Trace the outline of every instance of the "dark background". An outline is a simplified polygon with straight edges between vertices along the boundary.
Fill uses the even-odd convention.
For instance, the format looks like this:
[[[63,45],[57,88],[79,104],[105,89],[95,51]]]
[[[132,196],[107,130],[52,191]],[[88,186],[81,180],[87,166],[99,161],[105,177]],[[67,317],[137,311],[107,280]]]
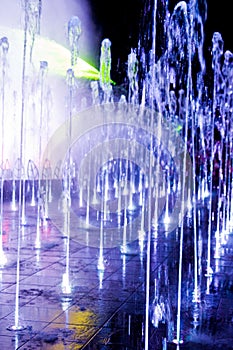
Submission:
[[[127,58],[131,48],[137,48],[143,21],[149,21],[145,16],[145,7],[153,6],[153,0],[120,0],[116,1],[102,0],[90,0],[91,9],[98,33],[98,41],[108,37],[112,43],[111,51],[112,53],[112,68],[111,73],[114,80],[120,83],[124,78],[127,65]],[[204,56],[206,60],[210,60],[211,53],[212,37],[214,32],[220,32],[224,41],[224,50],[228,50],[233,51],[233,39],[231,38],[232,28],[232,14],[229,0],[213,1],[215,0],[207,0],[207,19],[204,26],[205,38]],[[178,1],[169,0],[168,2],[170,13]],[[96,52],[96,64],[98,67],[98,52]]]

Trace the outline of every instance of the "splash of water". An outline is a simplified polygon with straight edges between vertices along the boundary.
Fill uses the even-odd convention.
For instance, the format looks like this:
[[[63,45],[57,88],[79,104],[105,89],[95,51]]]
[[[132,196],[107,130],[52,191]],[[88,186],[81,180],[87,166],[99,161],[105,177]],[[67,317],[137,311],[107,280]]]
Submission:
[[[80,19],[76,16],[72,16],[68,23],[68,39],[70,47],[71,53],[71,65],[72,67],[77,64],[77,60],[79,55],[79,41],[82,30],[81,27],[81,23]]]
[[[110,102],[112,91],[111,79],[110,75],[111,71],[111,41],[107,38],[106,38],[102,41],[101,45],[100,64],[100,86],[102,90],[104,95],[103,98],[103,103]]]

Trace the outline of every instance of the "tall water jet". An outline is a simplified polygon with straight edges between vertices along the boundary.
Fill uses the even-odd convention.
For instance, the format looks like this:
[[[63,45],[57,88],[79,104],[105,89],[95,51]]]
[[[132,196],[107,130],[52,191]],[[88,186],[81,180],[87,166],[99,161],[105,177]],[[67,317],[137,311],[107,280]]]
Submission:
[[[41,61],[40,64],[39,79],[38,83],[39,97],[39,138],[38,161],[38,165],[39,169],[38,173],[38,177],[37,200],[37,233],[36,238],[35,247],[39,249],[41,245],[40,238],[40,230],[42,223],[44,219],[43,214],[44,204],[45,206],[44,200],[45,194],[43,193],[44,191],[42,184],[41,185],[42,179],[42,166],[41,162],[42,154],[42,136],[44,133],[42,121],[43,121],[44,113],[44,104],[46,84],[46,78],[48,67],[48,62],[46,61]]]
[[[70,274],[70,221],[72,198],[72,188],[73,164],[71,152],[72,142],[72,134],[73,130],[72,121],[74,109],[74,94],[76,87],[75,77],[74,72],[74,67],[77,63],[79,52],[79,40],[81,33],[81,20],[76,16],[72,16],[68,23],[68,40],[70,47],[70,60],[71,68],[67,69],[66,80],[67,88],[68,92],[67,103],[67,109],[68,113],[67,120],[66,136],[67,152],[65,164],[63,166],[63,186],[62,193],[64,204],[64,223],[66,242],[66,255],[65,272],[63,275],[62,285],[62,289],[63,297],[70,298],[72,290],[71,291]]]
[[[128,56],[128,63],[127,74],[129,81],[129,86],[128,90],[129,90],[128,102],[134,104],[138,104],[138,66],[139,64],[136,52],[136,50],[131,49],[131,53]]]
[[[207,264],[207,268],[206,275],[208,276],[212,274],[211,263],[211,248],[212,224],[212,218],[213,186],[213,180],[214,158],[215,160],[214,151],[214,141],[215,143],[214,134],[214,129],[216,118],[217,102],[218,84],[221,74],[220,66],[220,62],[221,56],[223,52],[223,41],[220,33],[215,33],[213,37],[213,47],[212,52],[213,58],[212,63],[212,67],[214,71],[214,81],[213,92],[212,115],[211,120],[212,128],[211,137],[210,160],[210,187],[209,194],[210,192],[209,201],[209,207],[208,230],[208,241]]]
[[[27,177],[28,179],[31,183],[31,206],[35,206],[36,204],[36,197],[37,199],[36,190],[36,181],[38,181],[39,177],[39,171],[37,167],[33,161],[31,160],[28,161],[27,170]],[[14,195],[14,201],[15,199],[15,193]],[[12,201],[13,203],[13,198]]]
[[[1,116],[2,120],[1,125],[1,177],[0,182],[1,180],[0,191],[1,191],[0,196],[0,266],[4,266],[4,265],[6,261],[5,254],[3,250],[3,218],[4,212],[3,214],[4,194],[4,178],[5,176],[4,161],[5,133],[5,88],[6,76],[7,58],[9,47],[9,43],[7,37],[4,37],[0,39],[1,58],[2,74],[2,86],[1,91],[2,95],[1,100],[1,110],[2,108]]]
[[[102,41],[101,45],[100,64],[100,77],[99,82],[100,80],[100,87],[103,93],[102,103],[106,103],[110,102],[112,95],[111,74],[111,41],[107,38],[106,38]]]
[[[18,230],[17,239],[18,239],[17,246],[17,252],[16,275],[16,281],[15,304],[15,315],[14,324],[7,329],[15,331],[22,330],[26,327],[20,324],[19,315],[19,295],[20,273],[20,262],[21,240],[21,225],[24,224],[24,211],[25,195],[24,191],[25,187],[25,177],[23,165],[24,150],[25,116],[25,93],[26,65],[26,61],[28,33],[28,17],[27,8],[28,2],[25,0],[23,5],[24,11],[24,32],[23,47],[22,70],[21,93],[21,107],[20,130],[19,158],[19,189],[18,212],[18,225],[17,232]],[[23,186],[23,191],[21,190]]]
[[[30,37],[30,62],[32,62],[32,58],[34,45],[35,43],[36,35],[40,33],[40,26],[42,7],[42,0],[28,0],[26,4],[27,17],[28,23],[28,30]]]
[[[184,61],[184,72],[181,72],[181,84],[186,82],[185,99],[185,106],[183,123],[184,125],[184,152],[183,171],[182,175],[183,185],[181,191],[181,201],[182,205],[181,210],[181,214],[183,217],[185,210],[185,193],[186,173],[188,148],[188,130],[189,116],[190,110],[192,113],[192,105],[190,99],[192,92],[192,33],[192,29],[190,21],[192,22],[192,13],[190,18],[187,4],[182,1],[175,7],[173,14],[171,18],[172,23],[174,26],[174,30],[177,30],[176,37],[172,37],[174,33],[171,30],[171,40],[174,40],[176,44],[184,40],[184,47],[182,48],[186,53],[187,61]],[[181,311],[182,289],[182,280],[183,258],[183,250],[184,228],[184,222],[182,222],[180,230],[179,261],[178,282],[177,305],[177,313],[176,336],[173,343],[179,344],[183,342],[181,334]],[[175,51],[170,53],[174,55],[170,57],[175,60]],[[180,21],[182,21],[181,27],[179,27]],[[182,56],[182,52],[178,52],[178,56],[180,53]],[[191,6],[195,5],[192,2]],[[171,50],[175,49],[173,46]]]
[[[152,178],[152,172],[153,146],[153,136],[152,138],[154,128],[153,121],[154,106],[155,86],[154,87],[155,79],[155,65],[156,43],[156,34],[157,36],[156,27],[157,5],[157,0],[155,0],[153,10],[153,28],[152,37],[151,62],[150,76],[152,85],[151,89],[151,97],[152,101],[151,106],[152,112],[150,118],[150,129],[152,133],[150,140],[149,165],[149,169],[148,178],[149,182],[148,193],[148,210],[147,245],[146,273],[146,277],[145,284],[146,282],[145,309],[145,340],[144,344],[145,350],[149,350],[149,321],[150,317],[149,313],[150,301],[150,289],[151,255],[151,247],[152,225],[153,222],[155,232],[154,236],[158,235],[157,234],[158,226],[158,185],[156,182],[156,194],[154,214],[152,212],[152,190],[151,186]],[[159,112],[158,119],[159,117],[158,126],[158,144],[160,149],[161,133],[161,116]],[[156,165],[156,176],[159,172],[158,170],[159,168],[160,156],[158,154]]]
[[[71,54],[71,67],[74,67],[77,63],[78,58],[79,54],[79,42],[80,36],[82,32],[81,22],[78,16],[72,16],[68,23],[68,38]]]
[[[23,126],[21,125],[24,129],[21,134],[20,139],[20,144],[23,143],[22,148],[22,153],[20,150],[20,158],[22,162],[24,169],[24,174],[21,174],[20,181],[20,185],[22,185],[21,222],[22,226],[26,224],[26,194],[25,161],[26,161],[25,157],[26,145],[27,125],[25,116],[27,101],[26,95],[27,91],[26,84],[27,70],[29,67],[28,63],[32,64],[33,51],[35,42],[36,36],[39,32],[41,15],[41,1],[37,0],[27,0],[23,2],[25,18],[24,20],[26,24],[24,24],[24,39],[23,58],[22,62],[23,66],[22,89],[22,110],[21,114],[23,115],[21,122],[21,124],[23,119]],[[27,52],[29,48],[29,62],[27,62]]]

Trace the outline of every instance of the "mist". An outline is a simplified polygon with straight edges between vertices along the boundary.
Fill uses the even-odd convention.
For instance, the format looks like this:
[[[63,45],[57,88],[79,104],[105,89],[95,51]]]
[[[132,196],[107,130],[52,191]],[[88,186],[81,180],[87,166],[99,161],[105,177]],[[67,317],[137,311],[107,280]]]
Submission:
[[[81,21],[82,29],[82,33],[80,37],[79,44],[80,57],[92,64],[96,64],[99,60],[96,56],[99,51],[100,42],[100,28],[96,27],[94,15],[91,11],[91,7],[88,0],[42,0],[41,26],[40,24],[41,31],[40,35],[49,38],[69,48],[67,36],[67,26],[68,22],[72,16],[78,16]],[[9,27],[13,29],[23,29],[24,25],[24,9],[23,11],[24,0],[1,0],[0,25]],[[0,33],[0,36],[7,36],[7,28],[5,33]]]

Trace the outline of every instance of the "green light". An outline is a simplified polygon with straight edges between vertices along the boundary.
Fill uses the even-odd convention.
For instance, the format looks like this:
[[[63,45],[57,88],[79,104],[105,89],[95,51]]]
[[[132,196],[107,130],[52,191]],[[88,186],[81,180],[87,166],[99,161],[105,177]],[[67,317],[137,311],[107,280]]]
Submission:
[[[54,41],[44,37],[40,36],[36,37],[33,49],[32,60],[34,67],[40,67],[40,61],[48,61],[48,70],[49,74],[56,76],[66,77],[67,70],[71,67],[71,55],[70,50]],[[23,54],[24,32],[18,29],[13,29],[6,27],[0,27],[0,31],[5,34],[8,38],[10,47],[9,48],[9,55],[12,51],[15,59],[21,59]],[[77,58],[77,64],[73,67],[74,73],[76,78],[81,78],[93,80],[99,80],[99,71],[94,67],[81,58]],[[29,61],[29,56],[31,41],[29,33],[27,37],[28,53],[28,59]]]
[[[180,125],[178,125],[176,129],[178,133],[179,132],[182,130],[182,126]]]
[[[54,41],[44,38],[39,37],[35,45],[33,55],[33,60],[44,60],[48,61],[49,65],[49,70],[52,74],[65,77],[67,71],[70,67],[70,63],[71,57],[70,51],[63,46],[59,44]],[[84,78],[94,80],[99,80],[99,71],[91,65],[79,57],[77,59],[77,64],[73,66],[74,73],[76,78]]]

